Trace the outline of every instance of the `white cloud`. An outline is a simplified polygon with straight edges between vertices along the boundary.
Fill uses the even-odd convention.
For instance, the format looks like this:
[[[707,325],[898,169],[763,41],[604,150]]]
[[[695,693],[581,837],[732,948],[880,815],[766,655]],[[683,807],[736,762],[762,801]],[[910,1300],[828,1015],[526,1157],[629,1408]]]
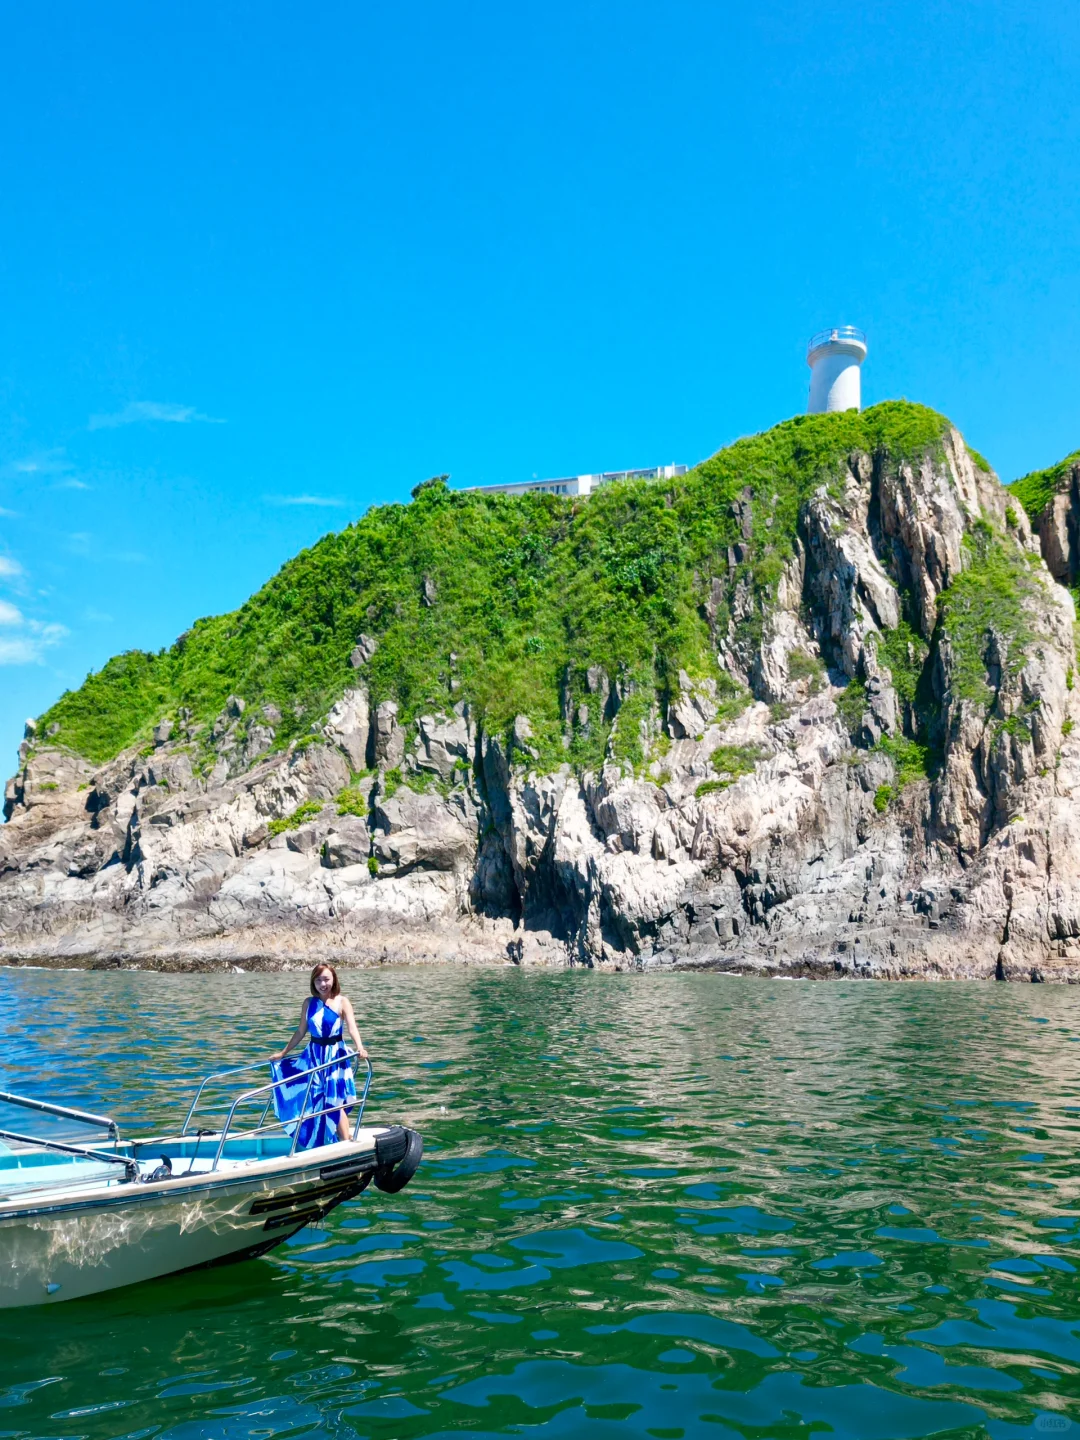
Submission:
[[[17,512],[0,507],[0,517],[5,518],[18,518]]]
[[[346,502],[340,499],[303,494],[298,496],[263,496],[264,502],[276,506],[309,506],[333,508],[344,508]]]
[[[68,633],[65,627],[59,624],[34,621],[25,621],[18,610],[5,602],[0,602],[0,623],[23,629],[24,634],[0,636],[0,665],[22,665],[43,663],[44,651],[60,642]]]
[[[14,665],[41,664],[43,659],[43,646],[37,639],[26,637],[0,637],[0,665]]]
[[[5,578],[15,578],[23,575],[23,570],[20,564],[11,558],[0,555],[0,577]]]
[[[27,622],[29,629],[45,644],[52,645],[57,643],[68,635],[68,629],[63,625],[55,622],[45,623],[31,620]]]
[[[35,477],[44,480],[53,479],[55,489],[88,490],[92,488],[88,483],[72,474],[76,466],[67,457],[63,446],[46,451],[37,452],[18,460],[3,463],[0,467],[0,478],[23,477]],[[0,511],[0,515],[11,512]]]
[[[61,447],[33,454],[4,467],[5,471],[25,475],[39,475],[45,477],[63,475],[74,468],[73,463],[66,458],[65,450]]]
[[[128,403],[117,413],[91,415],[88,429],[116,428],[131,424],[154,422],[182,424],[193,423],[221,424],[223,420],[200,413],[193,406],[162,402],[134,401]]]
[[[113,623],[114,618],[111,614],[89,607],[83,612],[83,620],[88,623]]]

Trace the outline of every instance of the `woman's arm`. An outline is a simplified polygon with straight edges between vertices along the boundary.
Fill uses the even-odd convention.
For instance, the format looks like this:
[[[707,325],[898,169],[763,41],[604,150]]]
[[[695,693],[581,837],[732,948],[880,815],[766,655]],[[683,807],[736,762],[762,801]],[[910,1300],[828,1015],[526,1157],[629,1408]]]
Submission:
[[[307,1034],[307,1019],[309,1002],[305,1001],[301,1008],[300,1021],[294,1033],[285,1047],[270,1056],[271,1061],[281,1061],[292,1050],[298,1046]]]
[[[362,1059],[368,1059],[368,1052],[364,1046],[358,1030],[352,1005],[347,998],[343,997],[342,1013],[358,1056]]]

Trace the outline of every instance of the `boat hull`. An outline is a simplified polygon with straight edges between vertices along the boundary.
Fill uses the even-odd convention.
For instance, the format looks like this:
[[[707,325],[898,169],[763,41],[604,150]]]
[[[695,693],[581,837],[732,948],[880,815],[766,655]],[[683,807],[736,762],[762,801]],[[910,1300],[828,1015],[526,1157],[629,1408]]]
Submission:
[[[262,1254],[364,1188],[377,1163],[371,1141],[338,1143],[282,1160],[271,1160],[188,1179],[181,1176],[156,1183],[105,1187],[77,1198],[34,1195],[0,1205],[0,1309],[48,1304],[91,1295],[179,1272]]]

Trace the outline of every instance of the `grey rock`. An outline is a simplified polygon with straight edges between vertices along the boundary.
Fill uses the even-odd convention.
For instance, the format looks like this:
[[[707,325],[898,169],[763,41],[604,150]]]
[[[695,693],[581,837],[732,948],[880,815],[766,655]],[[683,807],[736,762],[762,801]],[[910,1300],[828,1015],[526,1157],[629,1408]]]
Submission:
[[[367,824],[362,818],[345,816],[336,820],[323,845],[322,862],[326,868],[339,869],[357,865],[366,865],[370,855],[371,839]]]
[[[361,771],[367,767],[372,738],[372,729],[367,691],[360,689],[349,689],[331,709],[324,727],[324,734],[343,751],[353,771]]]
[[[320,815],[313,820],[285,833],[287,848],[295,852],[308,855],[320,852],[323,845],[333,826],[333,820],[328,816]]]
[[[375,713],[371,746],[375,767],[382,769],[392,769],[400,767],[405,754],[405,735],[397,721],[398,707],[395,701],[384,701],[379,704]]]
[[[602,714],[607,708],[610,692],[610,681],[606,671],[602,666],[594,665],[587,668],[586,673],[586,687],[589,694],[599,697],[599,709]]]
[[[468,769],[474,744],[467,709],[462,707],[465,713],[449,717],[445,715],[418,717],[417,729],[416,761],[418,768],[432,771],[445,781],[449,781],[456,771],[461,773]]]
[[[268,751],[273,743],[275,736],[274,729],[268,725],[252,723],[247,730],[242,751],[243,768],[247,768]]]
[[[392,798],[377,801],[374,811],[373,851],[382,869],[399,872],[419,867],[442,871],[465,870],[476,856],[476,827],[469,824],[467,813],[434,794],[419,794],[402,787]]]
[[[533,759],[537,758],[539,753],[531,744],[533,737],[532,727],[528,717],[520,714],[514,718],[511,735],[511,750],[521,756],[525,756]]]
[[[686,671],[679,671],[679,694],[669,707],[668,720],[669,733],[676,739],[692,738],[703,733],[710,724],[717,711],[716,682],[709,678],[692,683]]]
[[[378,642],[376,638],[361,632],[358,638],[358,642],[350,654],[350,664],[355,670],[369,662],[374,655],[378,647]]]

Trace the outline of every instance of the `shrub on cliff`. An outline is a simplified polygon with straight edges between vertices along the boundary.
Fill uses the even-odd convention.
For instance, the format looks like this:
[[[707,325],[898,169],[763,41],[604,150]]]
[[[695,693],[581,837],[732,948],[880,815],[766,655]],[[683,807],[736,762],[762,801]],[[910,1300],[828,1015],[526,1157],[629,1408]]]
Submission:
[[[727,447],[678,480],[612,482],[584,501],[537,493],[513,497],[451,491],[440,476],[417,487],[411,504],[374,506],[362,519],[300,553],[235,613],[200,620],[167,651],[120,655],[55,704],[41,719],[42,727],[58,724],[57,740],[98,763],[148,735],[153,723],[185,706],[193,723],[208,726],[231,694],[280,711],[275,744],[304,735],[356,677],[348,660],[362,630],[379,641],[361,674],[374,702],[396,699],[402,723],[466,698],[491,732],[507,731],[518,713],[529,714],[539,759],[550,764],[565,758],[566,715],[588,703],[592,721],[575,731],[570,758],[580,765],[599,763],[608,744],[614,701],[604,716],[586,681],[589,667],[602,667],[616,697],[632,694],[642,717],[617,727],[613,744],[638,759],[640,726],[676,687],[679,671],[720,680],[707,617],[712,576],[744,579],[755,601],[739,626],[750,637],[759,630],[794,544],[800,507],[820,484],[834,481],[852,452],[886,453],[897,461],[939,447],[947,422],[934,411],[904,402],[890,402],[863,412],[801,416]]]

